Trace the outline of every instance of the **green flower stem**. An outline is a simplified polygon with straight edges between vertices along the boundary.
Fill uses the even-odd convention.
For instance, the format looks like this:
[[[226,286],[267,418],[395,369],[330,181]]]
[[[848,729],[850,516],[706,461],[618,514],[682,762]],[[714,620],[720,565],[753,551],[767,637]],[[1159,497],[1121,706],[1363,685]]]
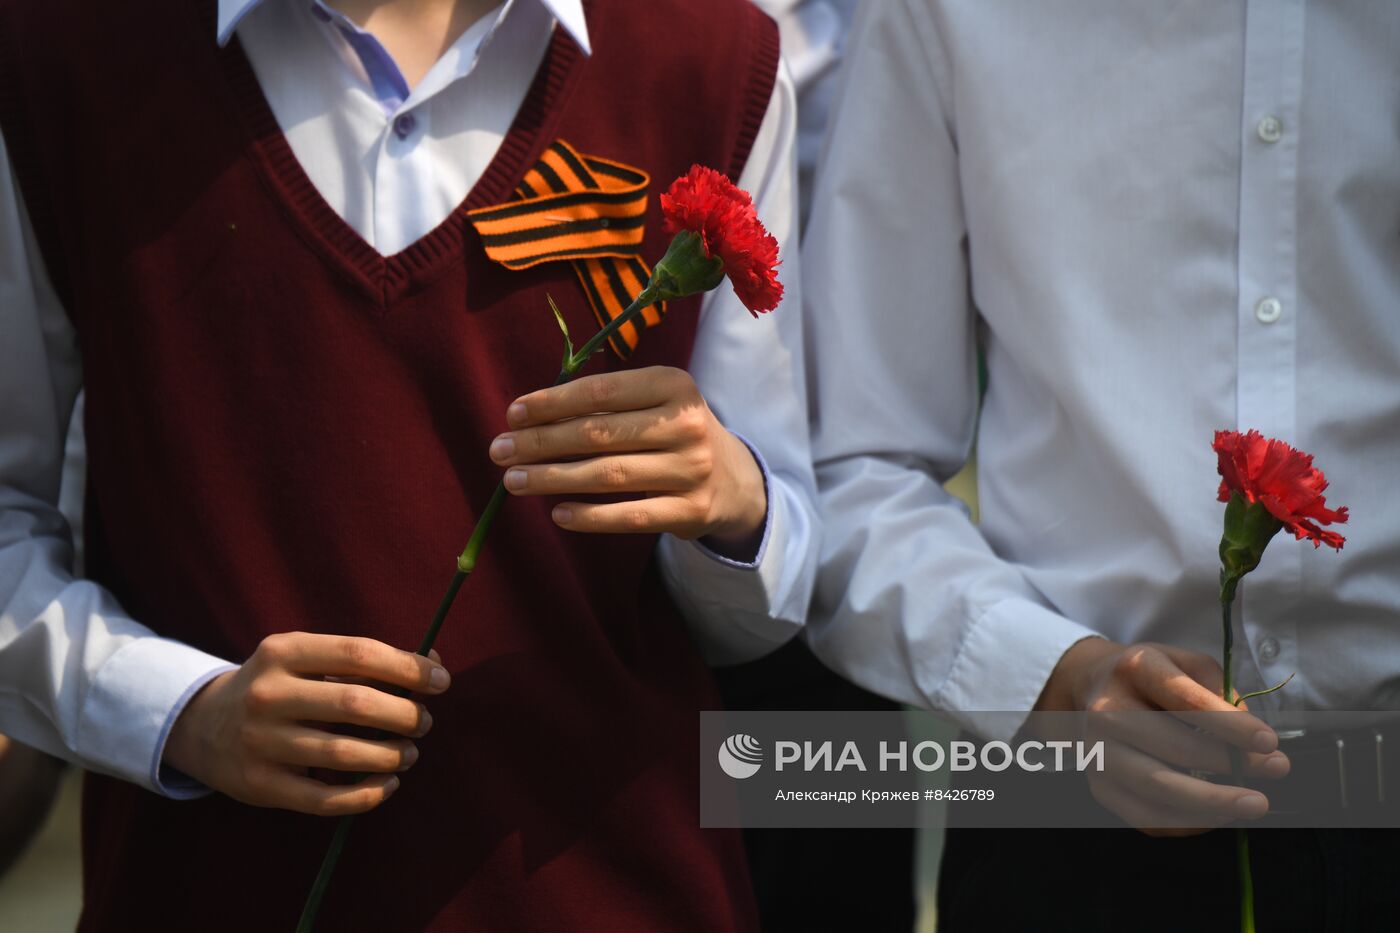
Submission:
[[[322,900],[355,820],[354,814],[340,819],[306,900],[297,928],[297,933],[311,933]],[[445,594],[438,607],[417,653],[426,656],[430,650],[456,596],[468,574],[459,569],[454,575]],[[477,525],[484,524],[487,515],[499,510],[499,504],[494,496]],[[405,696],[410,692],[402,689],[393,691],[396,695]],[[354,782],[361,780],[366,775],[360,774],[353,777]],[[471,540],[476,541],[478,536],[474,533]]]
[[[296,929],[297,933],[309,933],[312,929],[323,897],[355,820],[354,815],[342,817],[338,822],[335,832],[306,901]]]
[[[1250,866],[1249,841],[1247,828],[1239,827],[1236,831],[1236,846],[1241,896],[1240,905],[1240,933],[1255,933],[1253,884]]]
[[[1253,888],[1247,829],[1239,826],[1236,831],[1236,849],[1240,894],[1240,933],[1255,933]],[[1223,699],[1237,707],[1245,698],[1235,698],[1232,682],[1232,659],[1233,637],[1232,613],[1234,585],[1228,589],[1231,598],[1222,597],[1223,655]],[[1238,781],[1240,775],[1240,758],[1238,749],[1231,745],[1230,750],[1231,772]]]
[[[460,589],[474,569],[488,535],[508,495],[503,483],[497,487],[477,521],[466,546],[457,560],[457,568],[417,651],[418,655],[427,656],[432,648]],[[604,343],[627,323],[640,316],[642,311],[660,298],[654,283],[649,283],[627,309],[601,329],[576,352],[567,354],[554,384],[558,386],[571,380]],[[311,933],[323,896],[329,884],[354,822],[355,815],[341,817],[306,901],[297,928],[297,933]],[[363,779],[364,775],[356,775],[355,780]]]
[[[644,309],[661,299],[655,283],[649,283],[624,312],[610,322],[585,343],[579,351],[567,357],[555,385],[568,381],[578,371],[599,348],[628,322],[639,316]]]
[[[1226,702],[1236,705],[1234,697],[1232,671],[1233,628],[1232,621],[1232,613],[1233,599],[1222,599],[1222,622],[1223,644],[1222,658],[1223,674],[1223,684],[1222,695]]]

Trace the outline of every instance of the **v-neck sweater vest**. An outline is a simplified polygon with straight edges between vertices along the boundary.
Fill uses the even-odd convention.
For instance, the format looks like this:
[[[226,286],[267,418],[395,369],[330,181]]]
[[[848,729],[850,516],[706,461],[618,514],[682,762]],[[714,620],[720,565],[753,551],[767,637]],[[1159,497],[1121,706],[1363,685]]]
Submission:
[[[500,476],[485,454],[512,398],[553,381],[560,341],[545,295],[557,298],[576,336],[597,329],[572,268],[561,262],[513,273],[488,261],[464,211],[505,201],[547,144],[562,137],[583,152],[642,167],[654,178],[643,255],[658,258],[665,248],[658,189],[698,161],[739,176],[767,106],[779,58],[774,25],[742,0],[594,0],[585,4],[595,51],[588,58],[558,29],[512,130],[461,208],[402,254],[381,257],[329,208],[296,162],[238,45],[215,46],[212,0],[95,4],[80,0],[0,0],[0,124],[54,285],[80,336],[87,400],[89,573],[155,632],[239,661],[271,633],[298,630],[364,635],[409,648],[419,641],[467,535]],[[652,536],[579,536],[553,526],[547,500],[511,499],[437,644],[455,684],[430,706],[436,724],[395,798],[359,822],[323,906],[319,930],[585,931],[753,929],[754,909],[737,834],[698,828],[698,710],[718,707],[710,677],[654,569]],[[111,778],[89,775],[84,790],[84,930],[290,930],[334,826],[333,821],[241,805],[221,795],[177,803]],[[687,365],[699,301],[674,302],[664,325],[646,332],[630,365]],[[590,372],[621,365],[609,355]]]

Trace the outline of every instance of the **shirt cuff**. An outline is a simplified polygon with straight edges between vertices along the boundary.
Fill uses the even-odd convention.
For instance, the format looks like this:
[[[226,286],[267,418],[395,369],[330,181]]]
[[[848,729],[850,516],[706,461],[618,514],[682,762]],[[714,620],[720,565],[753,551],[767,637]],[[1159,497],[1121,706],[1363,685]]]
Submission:
[[[793,637],[801,628],[797,623],[774,617],[785,569],[785,546],[789,509],[780,484],[774,483],[766,460],[753,444],[736,432],[735,436],[750,450],[763,476],[767,505],[763,535],[751,560],[728,558],[699,542],[663,535],[658,547],[661,568],[670,590],[686,618],[708,663],[719,665],[736,664],[755,659],[775,650]]]
[[[207,795],[210,789],[170,768],[161,768],[162,753],[171,728],[189,700],[213,678],[237,666],[226,661],[169,639],[147,637],[135,639],[112,655],[97,672],[90,687],[80,715],[76,751],[87,766],[137,784],[171,798],[186,799]]]
[[[1025,716],[1007,717],[1006,712],[1030,714],[1055,666],[1068,649],[1084,638],[1103,636],[1033,601],[1018,597],[995,603],[971,626],[934,702],[937,708],[947,711],[961,725],[991,740],[1010,741],[1024,724]],[[979,717],[977,712],[996,712],[1001,714]]]

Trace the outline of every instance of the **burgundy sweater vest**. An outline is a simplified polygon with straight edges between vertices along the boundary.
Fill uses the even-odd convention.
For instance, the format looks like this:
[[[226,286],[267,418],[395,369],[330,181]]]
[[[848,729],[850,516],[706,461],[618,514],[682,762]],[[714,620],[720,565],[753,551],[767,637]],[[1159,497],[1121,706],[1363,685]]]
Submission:
[[[558,31],[508,138],[460,210],[401,254],[382,258],[331,211],[296,162],[237,43],[216,48],[211,0],[97,4],[81,0],[0,0],[0,123],[51,275],[80,336],[87,394],[90,574],[154,631],[238,661],[267,635],[292,629],[362,635],[415,647],[454,568],[455,558],[500,476],[485,455],[512,398],[553,381],[561,343],[545,294],[558,298],[575,336],[597,329],[573,270],[563,262],[512,273],[488,261],[464,210],[504,202],[547,144],[562,137],[581,151],[642,167],[654,178],[643,254],[653,262],[665,249],[658,190],[696,161],[739,176],[771,95],[779,52],[774,25],[743,0],[595,0],[587,5],[593,56]],[[511,499],[437,644],[455,684],[430,704],[436,724],[395,798],[359,821],[323,907],[318,930],[584,931],[753,929],[754,911],[738,835],[698,829],[697,710],[718,706],[710,677],[657,576],[653,536],[578,536],[553,526],[547,501]],[[176,803],[120,781],[89,775],[84,794],[84,930],[291,930],[333,829],[333,821],[241,805],[221,795]],[[686,300],[643,336],[631,365],[687,365],[699,301]],[[621,365],[610,353],[590,364],[591,373]]]

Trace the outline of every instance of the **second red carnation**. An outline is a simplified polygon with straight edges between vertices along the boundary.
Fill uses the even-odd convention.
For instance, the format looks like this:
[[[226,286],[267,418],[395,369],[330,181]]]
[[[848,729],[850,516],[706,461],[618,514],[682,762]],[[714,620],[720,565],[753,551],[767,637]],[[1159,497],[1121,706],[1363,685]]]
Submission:
[[[1347,522],[1349,512],[1345,507],[1335,510],[1328,509],[1323,494],[1329,485],[1323,472],[1312,466],[1313,457],[1294,448],[1280,440],[1264,437],[1255,429],[1243,434],[1233,431],[1217,431],[1212,448],[1217,452],[1222,480],[1219,492],[1220,501],[1227,501],[1237,491],[1251,503],[1259,502],[1299,539],[1308,538],[1317,547],[1323,543],[1339,550],[1346,539],[1336,532],[1323,530],[1320,525]]]

